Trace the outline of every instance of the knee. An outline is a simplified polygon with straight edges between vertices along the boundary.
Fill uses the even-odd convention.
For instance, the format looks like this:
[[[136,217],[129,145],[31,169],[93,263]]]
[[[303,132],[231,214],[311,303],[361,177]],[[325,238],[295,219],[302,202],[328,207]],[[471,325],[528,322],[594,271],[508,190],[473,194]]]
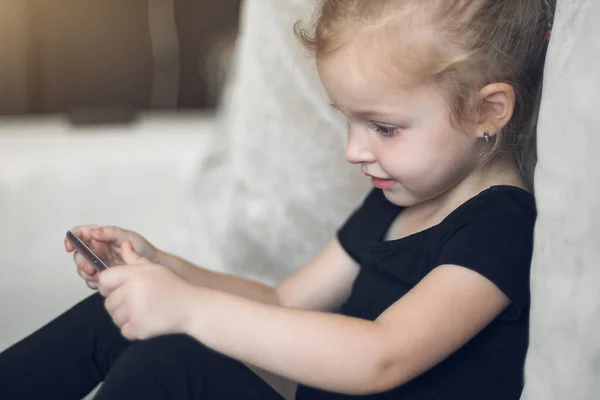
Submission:
[[[129,364],[134,363],[141,366],[146,370],[150,369],[171,370],[184,368],[192,361],[196,369],[199,365],[206,364],[206,359],[211,356],[212,351],[194,339],[186,335],[167,335],[133,343],[125,352],[122,356],[129,360]]]
[[[135,342],[134,347],[140,351],[156,352],[156,351],[190,350],[188,349],[198,346],[202,346],[199,342],[186,335],[180,334],[170,335],[160,336],[140,341]]]
[[[109,373],[97,397],[99,399],[136,398],[154,399],[161,398],[199,398],[206,369],[204,369],[211,361],[201,360],[212,352],[189,336],[181,335],[169,335],[132,343],[129,347],[119,358]]]

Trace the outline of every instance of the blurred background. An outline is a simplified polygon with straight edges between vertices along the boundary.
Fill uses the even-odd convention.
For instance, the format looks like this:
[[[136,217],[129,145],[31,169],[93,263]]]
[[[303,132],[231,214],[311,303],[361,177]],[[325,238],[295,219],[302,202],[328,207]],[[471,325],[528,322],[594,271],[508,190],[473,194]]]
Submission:
[[[133,113],[148,110],[210,109],[215,107],[226,73],[237,31],[240,0],[19,0],[0,0],[0,93],[0,115],[33,115],[63,113],[78,118],[103,118],[123,118]]]

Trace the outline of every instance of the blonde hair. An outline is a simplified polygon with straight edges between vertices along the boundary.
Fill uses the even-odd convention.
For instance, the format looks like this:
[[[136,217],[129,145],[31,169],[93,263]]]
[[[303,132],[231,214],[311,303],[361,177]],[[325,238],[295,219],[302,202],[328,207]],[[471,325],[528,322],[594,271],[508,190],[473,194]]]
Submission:
[[[512,118],[505,128],[494,136],[493,144],[483,157],[485,163],[501,152],[512,154],[530,184],[536,160],[535,140],[539,107],[542,89],[543,71],[548,43],[548,34],[551,29],[556,0],[320,0],[313,26],[306,30],[300,22],[294,26],[295,33],[305,48],[318,58],[330,57],[355,38],[386,29],[388,41],[399,46],[402,40],[403,52],[391,50],[388,54],[402,54],[403,60],[397,62],[407,68],[406,56],[425,42],[427,49],[423,57],[414,57],[411,72],[417,72],[424,78],[437,85],[446,95],[452,123],[462,130],[484,107],[477,95],[480,89],[491,83],[502,82],[512,85],[516,94],[516,104]],[[414,35],[404,34],[409,31],[426,31],[425,38],[418,43]],[[414,46],[408,52],[406,45]],[[419,24],[410,23],[417,19]]]

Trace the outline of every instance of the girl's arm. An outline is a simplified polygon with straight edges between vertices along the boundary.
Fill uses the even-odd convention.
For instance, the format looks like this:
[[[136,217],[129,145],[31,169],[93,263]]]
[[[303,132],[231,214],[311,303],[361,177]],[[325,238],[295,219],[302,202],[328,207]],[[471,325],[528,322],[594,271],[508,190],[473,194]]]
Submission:
[[[458,266],[443,266],[435,269],[410,292],[387,310],[374,322],[319,312],[284,308],[259,303],[221,292],[199,289],[192,304],[184,331],[206,345],[229,356],[307,385],[333,391],[351,394],[365,394],[385,391],[404,383],[434,366],[463,345],[494,319],[508,304],[508,299],[494,284],[479,274]]]
[[[264,284],[232,275],[213,271],[197,266],[184,259],[172,254],[161,251],[155,258],[157,263],[165,266],[174,272],[180,277],[193,285],[229,293],[241,297],[247,298],[257,302],[275,305],[279,305],[279,300],[274,288]]]
[[[334,309],[340,306],[348,296],[359,269],[358,265],[347,254],[338,242],[337,238],[333,238],[327,245],[311,262],[278,285],[274,287],[233,275],[214,272],[197,266],[179,257],[163,252],[159,252],[156,257],[156,262],[167,267],[185,280],[197,286],[228,293],[262,303],[292,308],[299,308],[325,311]]]

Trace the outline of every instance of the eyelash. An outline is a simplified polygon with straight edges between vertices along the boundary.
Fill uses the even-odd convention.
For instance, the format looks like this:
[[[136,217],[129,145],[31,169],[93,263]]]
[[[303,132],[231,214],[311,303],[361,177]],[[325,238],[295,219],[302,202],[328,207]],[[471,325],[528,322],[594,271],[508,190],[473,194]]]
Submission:
[[[395,127],[391,127],[383,126],[374,122],[372,122],[367,126],[371,129],[386,137],[390,137],[394,136],[399,133],[399,128]]]
[[[369,128],[377,132],[383,136],[386,137],[392,137],[399,133],[400,128],[394,127],[389,127],[383,126],[374,122],[370,122],[368,125]],[[338,107],[331,103],[330,102],[330,106],[334,111],[339,112],[341,111]]]

